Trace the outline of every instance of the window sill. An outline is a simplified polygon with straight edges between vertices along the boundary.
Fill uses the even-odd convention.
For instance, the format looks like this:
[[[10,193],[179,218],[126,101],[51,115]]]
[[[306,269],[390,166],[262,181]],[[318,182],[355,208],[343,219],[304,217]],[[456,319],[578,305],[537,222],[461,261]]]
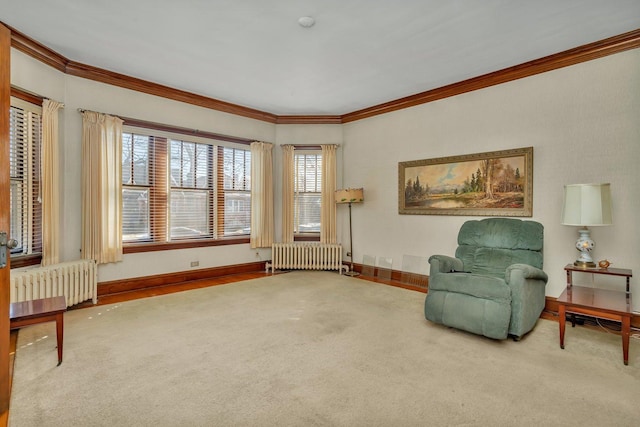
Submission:
[[[319,234],[297,234],[299,235],[294,235],[294,241],[307,241],[311,242],[315,241],[319,242],[320,238]]]
[[[192,240],[176,242],[162,243],[130,243],[123,247],[123,253],[126,254],[146,252],[160,251],[191,248],[215,246],[219,246],[241,244],[245,244],[250,243],[250,238],[248,237],[236,238],[238,237],[212,240]]]
[[[10,265],[11,269],[37,265],[41,264],[42,258],[42,254],[34,254],[30,255],[10,256]]]

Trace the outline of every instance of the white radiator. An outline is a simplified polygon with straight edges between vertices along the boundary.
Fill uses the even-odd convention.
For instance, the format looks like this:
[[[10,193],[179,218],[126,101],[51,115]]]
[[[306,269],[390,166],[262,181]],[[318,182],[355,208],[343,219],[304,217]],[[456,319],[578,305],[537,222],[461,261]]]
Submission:
[[[38,267],[21,270],[12,270],[10,274],[10,303],[59,296],[65,296],[68,307],[91,299],[95,305],[97,301],[97,266],[94,260],[78,260],[42,267]]]
[[[266,271],[278,269],[297,269],[320,270],[339,270],[341,275],[343,269],[348,272],[348,267],[342,263],[342,246],[339,244],[327,244],[312,242],[298,242],[296,243],[274,243],[272,246],[272,261],[266,263]]]

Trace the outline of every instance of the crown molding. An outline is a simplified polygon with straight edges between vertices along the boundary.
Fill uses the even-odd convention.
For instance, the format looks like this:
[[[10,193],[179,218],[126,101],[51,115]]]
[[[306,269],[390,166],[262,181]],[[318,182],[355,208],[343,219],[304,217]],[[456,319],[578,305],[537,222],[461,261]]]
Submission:
[[[640,47],[640,29],[592,43],[466,80],[341,115],[278,115],[238,105],[113,72],[70,60],[7,25],[11,32],[11,46],[16,49],[58,70],[67,74],[198,106],[276,124],[343,124],[431,102],[550,71]]]
[[[67,65],[65,70],[66,74],[88,79],[116,86],[198,106],[227,113],[273,123],[276,122],[277,116],[273,114],[200,95],[132,77],[73,61],[70,61]]]
[[[371,107],[342,115],[342,122],[346,123],[419,105],[504,83],[569,66],[640,47],[640,29],[575,48],[473,78]]]
[[[11,46],[16,49],[66,74],[149,94],[206,108],[276,124],[277,116],[273,114],[181,90],[95,67],[70,60],[11,27],[7,27],[11,30]]]
[[[276,124],[342,124],[342,116],[338,115],[279,115],[276,120]]]
[[[11,27],[7,26],[11,31],[11,47],[12,47],[32,57],[37,60],[58,70],[58,71],[65,72],[66,66],[69,61],[66,58],[36,41]]]

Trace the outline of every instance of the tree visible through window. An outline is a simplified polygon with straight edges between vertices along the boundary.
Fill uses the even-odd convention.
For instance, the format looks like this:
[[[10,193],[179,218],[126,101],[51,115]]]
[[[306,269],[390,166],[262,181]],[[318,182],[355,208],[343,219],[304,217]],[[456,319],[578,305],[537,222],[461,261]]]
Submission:
[[[123,210],[123,241],[142,241],[151,240],[149,199],[150,201],[150,144],[152,137],[127,133],[123,133],[122,141],[123,147],[122,154]]]
[[[225,235],[250,234],[251,192],[251,184],[250,180],[251,174],[251,151],[224,147],[223,152],[224,183],[223,187],[224,193],[224,231]]]

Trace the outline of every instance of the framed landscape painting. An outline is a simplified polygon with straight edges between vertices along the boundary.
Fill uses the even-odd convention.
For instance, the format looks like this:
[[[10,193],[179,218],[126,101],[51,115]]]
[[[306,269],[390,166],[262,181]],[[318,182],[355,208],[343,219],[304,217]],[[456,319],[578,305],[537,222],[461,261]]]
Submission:
[[[403,162],[399,162],[399,214],[452,215],[532,217],[533,163],[533,147],[514,149],[474,154]]]

